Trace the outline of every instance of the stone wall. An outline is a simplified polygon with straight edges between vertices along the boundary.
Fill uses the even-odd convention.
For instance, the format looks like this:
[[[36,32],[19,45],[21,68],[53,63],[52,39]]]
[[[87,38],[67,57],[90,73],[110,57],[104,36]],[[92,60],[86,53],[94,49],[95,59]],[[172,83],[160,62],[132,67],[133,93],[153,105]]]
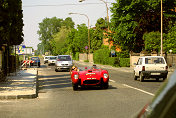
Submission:
[[[167,54],[167,60],[166,58],[168,66],[171,67],[175,67],[176,69],[176,54]]]
[[[79,61],[85,62],[83,61],[88,60],[89,60],[89,62],[93,63],[93,53],[90,53],[90,57],[87,53],[80,53],[79,56]]]

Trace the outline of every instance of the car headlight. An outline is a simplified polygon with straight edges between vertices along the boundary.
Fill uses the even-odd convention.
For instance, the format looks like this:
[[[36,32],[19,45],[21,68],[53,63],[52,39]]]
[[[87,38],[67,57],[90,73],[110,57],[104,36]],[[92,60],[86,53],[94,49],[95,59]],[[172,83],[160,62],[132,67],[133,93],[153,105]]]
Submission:
[[[75,79],[78,79],[78,75],[76,73],[74,76]]]
[[[108,74],[105,73],[103,76],[106,80],[108,78]]]

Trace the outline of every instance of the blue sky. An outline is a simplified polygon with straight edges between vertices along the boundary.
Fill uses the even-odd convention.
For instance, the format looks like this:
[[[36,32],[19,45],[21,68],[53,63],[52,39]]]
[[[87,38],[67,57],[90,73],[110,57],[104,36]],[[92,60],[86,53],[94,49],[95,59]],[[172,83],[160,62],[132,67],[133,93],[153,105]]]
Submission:
[[[22,0],[23,17],[24,23],[23,31],[24,35],[24,44],[27,46],[33,47],[36,51],[37,48],[37,44],[41,42],[38,39],[39,37],[37,33],[38,28],[38,24],[45,18],[51,18],[56,16],[56,17],[64,19],[68,17],[71,17],[77,26],[78,23],[79,24],[85,23],[87,26],[87,19],[85,16],[75,15],[69,15],[70,12],[86,14],[89,17],[90,21],[90,26],[93,27],[98,19],[102,17],[103,18],[107,17],[106,16],[106,9],[105,5],[102,1],[98,0],[86,0],[83,2],[77,2],[80,0]],[[108,7],[111,7],[111,3],[115,2],[115,0],[104,0],[108,2]],[[54,6],[38,6],[40,5],[56,5]],[[111,14],[109,9],[109,11],[109,17]],[[96,3],[97,4],[92,4],[92,3]]]

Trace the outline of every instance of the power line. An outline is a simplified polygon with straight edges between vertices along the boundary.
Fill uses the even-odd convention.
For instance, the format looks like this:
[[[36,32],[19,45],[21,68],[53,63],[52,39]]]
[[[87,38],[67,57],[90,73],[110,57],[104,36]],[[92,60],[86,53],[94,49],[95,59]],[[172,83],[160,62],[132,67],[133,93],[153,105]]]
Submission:
[[[55,7],[60,6],[71,6],[84,5],[88,5],[101,4],[105,4],[103,3],[86,3],[82,4],[65,4],[51,5],[41,5],[43,4],[39,5],[41,4],[37,5],[23,5],[23,7],[48,7],[57,6]],[[107,3],[111,3],[113,2],[109,2]]]

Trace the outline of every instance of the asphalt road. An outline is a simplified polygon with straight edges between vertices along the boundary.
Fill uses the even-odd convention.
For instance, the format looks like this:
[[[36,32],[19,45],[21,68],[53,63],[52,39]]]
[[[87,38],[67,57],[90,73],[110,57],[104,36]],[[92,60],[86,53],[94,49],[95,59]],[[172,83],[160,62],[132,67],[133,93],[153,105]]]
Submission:
[[[70,78],[69,72],[55,72],[53,66],[42,65],[41,68],[38,68],[39,72],[39,97],[35,99],[6,100],[0,101],[0,117],[3,118],[63,118],[130,118],[135,114],[147,103],[153,98],[153,95],[161,85],[163,81],[157,82],[153,80],[143,82],[135,81],[133,79],[133,74],[128,72],[124,72],[120,71],[120,72],[114,70],[108,69],[110,74],[110,87],[106,90],[102,90],[96,87],[92,88],[80,89],[77,91],[73,91]]]

